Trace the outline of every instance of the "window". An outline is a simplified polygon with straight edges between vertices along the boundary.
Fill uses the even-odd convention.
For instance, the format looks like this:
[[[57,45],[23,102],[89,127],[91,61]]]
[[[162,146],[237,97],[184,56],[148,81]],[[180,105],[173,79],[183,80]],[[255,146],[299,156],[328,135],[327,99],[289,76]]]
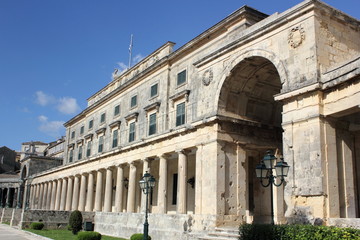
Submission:
[[[81,160],[82,158],[82,145],[78,147],[78,160]]]
[[[92,129],[93,127],[93,120],[90,120],[89,123],[89,127],[87,128]]]
[[[100,154],[103,150],[103,146],[104,142],[103,136],[100,136],[99,139],[98,151]]]
[[[74,139],[75,137],[75,131],[72,131],[71,134],[71,139]]]
[[[114,148],[118,146],[118,130],[114,130],[113,133],[112,149],[113,148]]]
[[[130,123],[129,130],[129,142],[131,142],[135,140],[135,122],[131,122],[133,123]]]
[[[156,113],[154,113],[150,115],[149,118],[149,135],[152,135],[156,133]]]
[[[84,126],[81,126],[80,131],[80,135],[84,134]]]
[[[177,203],[177,195],[178,179],[178,174],[173,174],[173,185],[172,200],[172,205],[176,205]]]
[[[100,122],[101,124],[105,122],[106,116],[106,114],[104,113],[102,113],[100,118]]]
[[[73,149],[71,149],[69,153],[69,162],[73,162]]]
[[[90,140],[87,144],[86,156],[89,157],[91,154],[91,142]]]
[[[179,73],[178,72],[177,79],[177,86],[178,86],[185,83],[186,81],[186,70],[183,71]]]
[[[179,104],[176,107],[176,126],[179,126],[185,124],[185,104],[184,102]]]
[[[114,116],[116,116],[120,114],[120,105],[116,105],[114,108]]]
[[[150,91],[150,97],[154,97],[154,96],[158,95],[158,84],[155,84],[151,86]]]
[[[130,107],[132,108],[136,106],[137,104],[137,95],[136,95],[131,98]]]

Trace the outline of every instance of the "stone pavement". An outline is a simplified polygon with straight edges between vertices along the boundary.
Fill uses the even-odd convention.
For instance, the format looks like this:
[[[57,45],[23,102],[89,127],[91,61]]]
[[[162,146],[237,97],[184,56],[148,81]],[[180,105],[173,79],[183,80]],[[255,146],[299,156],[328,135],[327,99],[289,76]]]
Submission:
[[[49,240],[49,238],[46,238],[29,232],[21,230],[17,228],[11,227],[8,225],[4,224],[0,224],[0,239],[3,240]]]

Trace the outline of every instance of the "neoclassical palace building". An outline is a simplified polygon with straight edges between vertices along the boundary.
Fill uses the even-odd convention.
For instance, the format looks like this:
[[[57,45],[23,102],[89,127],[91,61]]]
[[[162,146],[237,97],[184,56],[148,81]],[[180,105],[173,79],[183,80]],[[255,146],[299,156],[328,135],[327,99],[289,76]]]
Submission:
[[[271,194],[274,200],[273,206],[276,223],[291,223],[295,222],[360,227],[360,21],[322,2],[315,0],[307,0],[284,12],[267,15],[245,5],[174,51],[174,43],[168,42],[125,72],[115,73],[112,81],[89,98],[87,108],[65,123],[66,131],[63,165],[28,177],[24,196],[29,203],[26,212],[60,212],[77,210],[94,213],[95,230],[101,233],[128,238],[132,234],[143,230],[145,199],[138,182],[146,171],[156,178],[156,184],[149,197],[149,214],[150,234],[154,239],[220,239],[222,234],[230,239],[236,235],[231,229],[236,229],[241,223],[271,222]],[[256,166],[261,162],[268,149],[278,156],[282,156],[291,168],[283,185],[272,189],[262,187],[255,173]]]

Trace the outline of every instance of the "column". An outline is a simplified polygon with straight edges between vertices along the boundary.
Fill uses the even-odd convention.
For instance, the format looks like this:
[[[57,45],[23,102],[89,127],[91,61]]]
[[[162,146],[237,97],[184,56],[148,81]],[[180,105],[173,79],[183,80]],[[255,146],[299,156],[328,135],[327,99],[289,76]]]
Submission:
[[[186,206],[187,200],[187,157],[184,150],[177,151],[178,153],[178,184],[177,205],[177,213],[180,214],[186,214],[187,210],[187,204]]]
[[[116,212],[120,212],[122,211],[123,203],[123,196],[124,180],[123,182],[124,176],[124,170],[123,165],[118,165],[117,168],[117,179],[116,183],[115,202],[115,210]]]
[[[86,183],[87,185],[86,173],[84,173],[81,175],[80,190],[79,205],[78,210],[81,211],[85,211],[85,207],[86,191]]]
[[[68,179],[66,178],[64,178],[62,182],[61,200],[60,204],[60,208],[59,210],[63,211],[65,210],[66,202],[67,187],[68,183]]]
[[[40,183],[40,188],[38,200],[38,204],[37,209],[42,209],[43,196],[44,188],[44,183]]]
[[[159,177],[158,196],[158,203],[159,213],[166,213],[167,211],[167,168],[168,170],[166,155],[162,155],[158,158],[160,159],[159,166]]]
[[[30,194],[29,205],[29,209],[33,209],[33,202],[34,194],[35,190],[34,192],[35,188],[34,189],[35,185],[30,185]]]
[[[55,203],[54,210],[60,210],[61,195],[62,185],[62,179],[58,179],[57,182],[57,187],[56,194]]]
[[[80,178],[79,174],[78,176],[77,174],[74,178],[74,186],[73,193],[72,204],[71,208],[72,210],[76,210],[78,209],[79,195]]]
[[[52,193],[52,185],[53,185],[52,181],[50,182],[48,182],[47,193],[46,205],[45,209],[48,210],[50,210],[51,199]]]
[[[133,212],[135,211],[135,207],[136,183],[136,169],[135,162],[131,162],[133,163],[130,163],[129,174],[129,186],[128,191],[127,208],[127,212]]]
[[[36,184],[36,191],[34,201],[34,209],[38,209],[39,204],[40,188],[40,184]]]
[[[103,179],[103,175],[100,168],[100,170],[97,171],[96,187],[95,204],[95,211],[101,211],[102,209],[102,199]]]
[[[106,170],[106,184],[105,191],[104,208],[104,212],[111,212],[112,210],[112,175],[112,171],[111,167],[108,167]]]
[[[248,171],[247,154],[245,150],[239,145],[237,145],[237,186],[237,200],[238,204],[237,215],[240,216],[245,217],[246,222],[248,222],[252,221],[252,216],[250,216],[249,207],[248,184],[249,186],[248,180],[249,176],[248,175]]]
[[[68,179],[67,190],[66,202],[65,209],[66,211],[70,211],[71,209],[72,202],[73,190],[73,178],[71,175]]]
[[[93,211],[93,204],[94,186],[94,172],[90,172],[88,178],[88,189],[86,199],[86,204],[85,211]]]
[[[57,191],[57,180],[53,180],[52,184],[51,199],[50,206],[50,210],[55,210],[56,193]]]
[[[43,193],[42,200],[41,209],[46,209],[47,191],[48,193],[47,189],[48,191],[48,182],[45,182],[44,185],[43,189]]]
[[[145,158],[143,161],[143,176],[146,172],[150,173],[150,160],[149,158]],[[146,208],[146,195],[142,190],[141,195],[141,212],[145,212]],[[149,195],[148,196],[149,198]]]

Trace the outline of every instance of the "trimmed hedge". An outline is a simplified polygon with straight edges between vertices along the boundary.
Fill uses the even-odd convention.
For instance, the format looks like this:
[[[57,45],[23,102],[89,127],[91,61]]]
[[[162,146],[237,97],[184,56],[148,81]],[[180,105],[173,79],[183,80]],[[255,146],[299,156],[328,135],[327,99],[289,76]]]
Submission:
[[[85,232],[79,232],[77,235],[77,239],[80,240],[100,240],[102,236],[100,233],[91,231],[87,231]]]
[[[143,240],[143,234],[139,233],[135,234],[133,234],[130,238],[130,240]],[[148,240],[151,240],[151,236],[148,235]]]
[[[70,229],[75,236],[82,228],[82,222],[83,220],[81,212],[77,210],[76,210],[72,212],[70,216],[69,223]]]
[[[38,230],[42,230],[44,228],[44,224],[40,222],[32,222],[30,225],[30,229]]]
[[[340,239],[349,240],[360,240],[360,230],[349,228],[343,228],[322,226],[304,225],[279,225],[257,224],[244,224],[239,227],[240,232],[240,236],[242,240],[277,240],[281,239],[282,240],[336,240]]]

